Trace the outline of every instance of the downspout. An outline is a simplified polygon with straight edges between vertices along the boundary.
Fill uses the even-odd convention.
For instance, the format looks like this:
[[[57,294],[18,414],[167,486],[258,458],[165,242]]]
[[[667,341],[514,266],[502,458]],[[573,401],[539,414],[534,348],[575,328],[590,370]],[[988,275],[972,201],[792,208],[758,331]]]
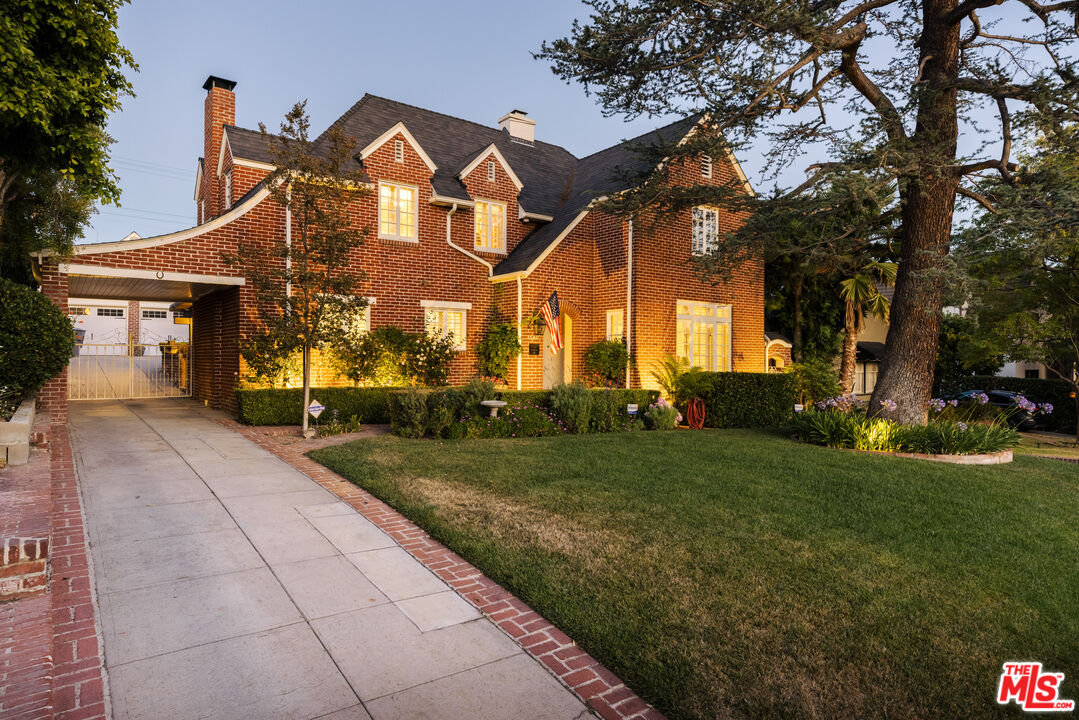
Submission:
[[[632,360],[631,330],[632,326],[632,288],[633,266],[633,222],[632,217],[628,222],[627,257],[627,276],[626,299],[626,310],[625,314],[626,324],[625,332],[626,346]],[[631,368],[630,363],[627,363],[626,372],[626,389],[630,388],[631,384]]]
[[[518,274],[517,281],[517,328],[519,345],[523,338],[522,313],[522,277]],[[517,391],[522,389],[522,354],[519,350],[517,357],[516,387]]]
[[[482,258],[453,243],[451,233],[451,217],[458,209],[458,203],[454,202],[447,215],[446,222],[446,240],[448,245],[452,248],[475,260],[485,266],[488,270],[489,278],[493,273],[493,265]]]

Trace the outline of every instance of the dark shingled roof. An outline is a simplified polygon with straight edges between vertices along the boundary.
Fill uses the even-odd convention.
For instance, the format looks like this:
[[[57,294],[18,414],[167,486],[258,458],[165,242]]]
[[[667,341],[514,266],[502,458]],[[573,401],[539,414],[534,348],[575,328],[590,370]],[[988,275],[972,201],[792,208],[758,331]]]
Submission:
[[[514,141],[507,131],[372,95],[367,94],[315,140],[316,150],[327,145],[330,129],[339,127],[356,139],[356,154],[400,121],[404,124],[437,167],[431,181],[435,193],[451,199],[470,200],[466,188],[456,175],[490,145],[495,145],[524,185],[517,199],[524,212],[553,216],[553,221],[537,227],[493,271],[497,276],[526,270],[558,237],[595,198],[628,189],[633,173],[649,170],[635,150],[638,145],[667,144],[679,141],[700,119],[701,115],[694,115],[580,159],[561,147],[540,141],[530,145]],[[234,157],[270,162],[265,140],[257,132],[226,126]]]
[[[273,164],[273,159],[270,154],[267,140],[260,132],[229,125],[224,126],[233,157]]]
[[[882,362],[884,355],[885,344],[880,342],[862,341],[858,341],[856,347],[857,351],[856,356],[856,362]]]

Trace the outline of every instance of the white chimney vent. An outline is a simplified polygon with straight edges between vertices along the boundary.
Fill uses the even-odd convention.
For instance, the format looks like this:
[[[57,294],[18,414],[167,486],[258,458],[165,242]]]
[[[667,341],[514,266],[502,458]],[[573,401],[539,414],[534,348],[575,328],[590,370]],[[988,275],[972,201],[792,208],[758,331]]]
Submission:
[[[535,121],[527,118],[527,113],[521,110],[515,109],[498,120],[500,128],[507,130],[514,140],[526,144],[533,145],[535,141]]]

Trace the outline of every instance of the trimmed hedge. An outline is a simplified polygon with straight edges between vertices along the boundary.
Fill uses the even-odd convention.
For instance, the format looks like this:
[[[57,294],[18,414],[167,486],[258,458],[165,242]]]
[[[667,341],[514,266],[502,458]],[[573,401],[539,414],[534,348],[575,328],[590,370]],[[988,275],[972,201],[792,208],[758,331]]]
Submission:
[[[238,418],[241,423],[252,425],[298,425],[302,423],[303,388],[265,388],[261,389],[237,389],[236,394],[239,411]],[[337,410],[340,418],[345,419],[355,415],[364,423],[384,424],[389,422],[389,395],[394,388],[382,388],[330,387],[330,388],[311,388],[311,397],[320,401],[326,407],[325,416],[332,416],[333,411]]]
[[[714,428],[744,428],[783,425],[792,415],[797,396],[792,376],[785,374],[735,372],[708,372],[692,371],[683,374],[676,383],[675,406],[687,417],[689,400],[695,397],[701,398],[705,404],[704,426]]]
[[[0,278],[0,390],[14,393],[20,400],[35,392],[64,368],[72,355],[75,337],[72,323],[63,311],[43,294],[25,286]]]
[[[1049,430],[1069,434],[1076,433],[1076,410],[1075,399],[1071,397],[1072,389],[1068,382],[1058,379],[1033,379],[1009,377],[980,376],[957,380],[950,388],[942,388],[942,394],[947,395],[969,390],[1000,390],[1020,393],[1030,400],[1040,403],[1048,402],[1054,406],[1053,413],[1045,417]]]

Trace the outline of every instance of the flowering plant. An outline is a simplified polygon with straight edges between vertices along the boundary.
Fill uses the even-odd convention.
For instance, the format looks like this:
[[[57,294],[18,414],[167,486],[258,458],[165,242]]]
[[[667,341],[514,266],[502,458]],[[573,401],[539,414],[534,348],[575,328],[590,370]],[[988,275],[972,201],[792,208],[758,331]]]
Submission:
[[[683,420],[682,416],[675,407],[661,396],[657,401],[649,405],[643,415],[645,423],[647,428],[659,430],[673,429]]]

